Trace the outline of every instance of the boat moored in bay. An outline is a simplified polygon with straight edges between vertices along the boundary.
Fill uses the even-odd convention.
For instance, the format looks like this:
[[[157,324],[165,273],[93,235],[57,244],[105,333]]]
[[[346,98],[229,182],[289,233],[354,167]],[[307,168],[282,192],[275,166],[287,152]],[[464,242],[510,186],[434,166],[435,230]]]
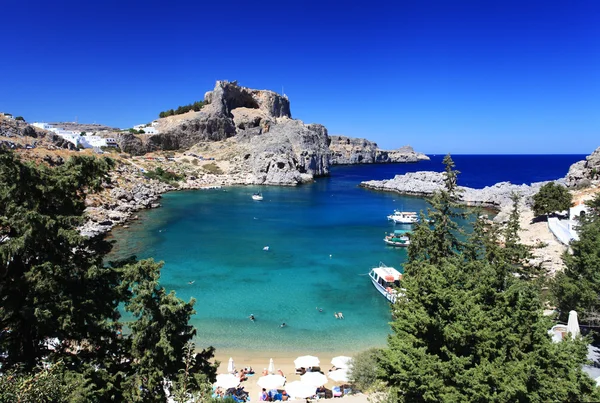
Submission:
[[[402,279],[402,274],[392,267],[388,267],[382,263],[378,267],[372,268],[369,275],[374,286],[386,299],[392,303],[395,303],[398,295],[399,295],[400,280]]]
[[[395,210],[393,214],[387,216],[388,220],[394,221],[394,223],[407,224],[413,224],[419,221],[418,212],[407,212],[403,211]]]
[[[405,230],[395,230],[394,232],[389,234],[384,237],[383,241],[388,245],[398,247],[406,247],[410,245],[409,231]]]

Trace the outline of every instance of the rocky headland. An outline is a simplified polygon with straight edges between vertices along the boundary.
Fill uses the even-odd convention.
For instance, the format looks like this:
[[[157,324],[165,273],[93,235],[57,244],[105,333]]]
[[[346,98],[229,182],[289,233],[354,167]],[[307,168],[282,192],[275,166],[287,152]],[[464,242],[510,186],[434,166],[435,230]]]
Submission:
[[[389,163],[410,163],[425,160],[429,160],[429,157],[422,153],[415,152],[411,146],[405,146],[395,150],[381,150],[376,143],[370,141],[362,138],[353,138],[344,136],[330,135],[330,143],[329,147],[330,151],[330,163],[333,165],[358,164]]]
[[[217,143],[228,148],[226,152],[221,153],[221,159],[227,159],[225,174],[245,172],[245,183],[254,184],[295,185],[312,180],[316,177],[328,175],[329,171],[327,130],[324,126],[316,124],[306,124],[291,117],[290,104],[288,98],[272,91],[252,89],[240,86],[235,82],[217,81],[214,89],[206,93],[204,97],[205,106],[200,110],[160,119],[157,124],[159,134],[147,135],[119,134],[116,139],[121,150],[132,155],[141,155],[157,151],[172,151],[189,149],[200,144],[205,147],[214,148],[210,143]]]

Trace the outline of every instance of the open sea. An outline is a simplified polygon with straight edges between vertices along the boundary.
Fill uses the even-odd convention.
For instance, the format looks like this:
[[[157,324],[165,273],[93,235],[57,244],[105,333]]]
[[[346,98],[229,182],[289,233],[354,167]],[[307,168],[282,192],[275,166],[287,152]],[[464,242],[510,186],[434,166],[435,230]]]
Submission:
[[[315,351],[350,354],[371,347],[385,345],[391,318],[388,302],[372,287],[367,272],[381,262],[401,270],[406,257],[405,249],[386,246],[383,242],[384,234],[395,227],[385,217],[396,209],[415,211],[427,209],[424,199],[368,190],[357,187],[362,180],[389,179],[398,174],[423,170],[443,171],[442,154],[427,161],[411,164],[334,166],[329,177],[299,187],[253,186],[174,192],[163,195],[161,208],[138,213],[140,219],[131,223],[129,228],[115,228],[110,236],[116,241],[110,260],[132,255],[164,262],[160,283],[184,300],[196,298],[196,313],[191,322],[198,330],[197,347],[213,346],[218,349],[270,351],[309,353]],[[519,184],[555,179],[565,176],[571,163],[584,159],[585,155],[453,155],[461,185],[479,188],[503,181]],[[253,201],[250,196],[257,191],[263,192],[264,201]],[[333,313],[342,311],[345,319],[336,319]],[[248,317],[252,314],[257,318],[253,323]]]

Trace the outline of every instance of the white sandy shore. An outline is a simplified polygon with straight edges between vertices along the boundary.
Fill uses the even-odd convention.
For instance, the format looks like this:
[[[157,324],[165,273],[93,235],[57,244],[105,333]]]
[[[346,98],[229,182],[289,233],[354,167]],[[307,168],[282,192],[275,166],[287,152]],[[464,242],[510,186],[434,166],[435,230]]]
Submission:
[[[229,357],[233,358],[236,370],[251,366],[256,373],[241,384],[249,394],[252,402],[258,401],[259,392],[262,390],[257,384],[258,379],[260,378],[263,370],[268,367],[270,359],[274,359],[275,371],[281,369],[285,376],[288,382],[300,380],[300,376],[295,374],[294,360],[298,357],[298,354],[265,351],[257,352],[253,351],[231,350],[218,350],[215,357],[220,363],[218,371],[219,374],[227,373],[227,368]],[[305,353],[319,357],[322,372],[326,374],[332,366],[330,362],[333,357],[339,355],[349,355],[345,353],[336,354],[326,353],[320,353],[316,348],[315,351]],[[359,393],[354,395],[350,395],[334,399],[336,400],[349,403],[359,403],[368,402],[368,396],[364,394]],[[330,381],[324,386],[328,389],[336,385],[342,384]],[[296,401],[305,401],[305,399],[296,399]]]

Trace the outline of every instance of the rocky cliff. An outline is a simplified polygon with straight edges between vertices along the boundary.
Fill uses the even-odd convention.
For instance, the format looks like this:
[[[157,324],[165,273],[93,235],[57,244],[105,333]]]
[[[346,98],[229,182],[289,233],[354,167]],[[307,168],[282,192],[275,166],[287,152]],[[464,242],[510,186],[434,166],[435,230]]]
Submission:
[[[378,148],[377,144],[365,139],[342,136],[334,136],[330,136],[330,162],[332,165],[337,164],[360,164],[383,163],[397,163],[416,162],[430,159],[424,154],[415,152],[413,148],[409,146],[405,146],[395,150],[382,150]]]
[[[160,134],[152,135],[140,135],[124,134],[117,136],[117,141],[122,150],[133,155],[139,155],[158,150],[175,150],[188,149],[202,142],[220,142],[225,147],[230,147],[229,152],[220,153],[228,158],[230,169],[227,173],[235,174],[243,171],[247,173],[246,182],[254,184],[272,184],[295,185],[329,173],[329,156],[327,131],[323,126],[312,124],[307,125],[291,118],[289,99],[272,91],[251,89],[239,86],[236,82],[217,81],[214,89],[205,94],[206,105],[199,111],[160,119],[158,126]]]
[[[600,185],[600,146],[595,151],[584,160],[577,162],[571,166],[565,178],[566,184],[569,188],[575,188],[588,187]]]
[[[459,186],[460,197],[459,201],[468,206],[478,206],[500,210],[503,208],[511,205],[511,195],[516,192],[523,197],[522,201],[526,204],[531,203],[531,197],[538,192],[539,188],[546,182],[539,182],[528,185],[515,185],[508,182],[502,182],[480,189]],[[400,175],[396,175],[393,179],[377,181],[364,181],[359,186],[376,190],[391,191],[407,195],[418,196],[430,196],[436,191],[444,187],[444,177],[445,173],[426,171],[422,171]],[[562,179],[559,183],[563,183]]]

